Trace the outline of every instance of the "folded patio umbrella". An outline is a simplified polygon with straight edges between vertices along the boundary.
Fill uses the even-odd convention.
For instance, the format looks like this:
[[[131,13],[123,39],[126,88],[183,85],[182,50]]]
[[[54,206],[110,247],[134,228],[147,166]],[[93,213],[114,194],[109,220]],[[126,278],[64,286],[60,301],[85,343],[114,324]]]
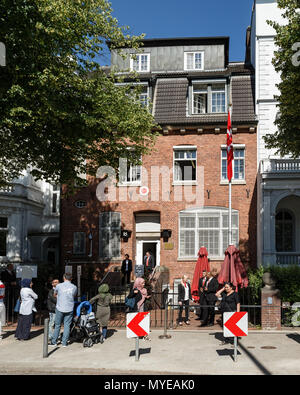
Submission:
[[[198,259],[196,264],[195,267],[193,279],[191,287],[191,292],[193,297],[195,301],[199,301],[199,293],[198,289],[199,279],[202,278],[202,274],[203,270],[210,271],[210,268],[208,260],[208,254],[207,249],[203,246],[199,249],[198,255]]]
[[[238,249],[234,245],[230,245],[225,252],[225,257],[221,267],[221,270],[218,276],[218,281],[221,285],[225,282],[231,282],[238,290],[238,287],[242,288],[248,286],[248,279],[246,270],[240,258],[240,253]]]

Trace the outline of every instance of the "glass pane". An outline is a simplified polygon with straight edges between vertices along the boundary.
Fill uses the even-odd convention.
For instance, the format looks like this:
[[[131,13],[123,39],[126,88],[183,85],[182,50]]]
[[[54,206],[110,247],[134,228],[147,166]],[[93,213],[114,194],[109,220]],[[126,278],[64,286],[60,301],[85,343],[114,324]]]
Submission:
[[[192,53],[187,53],[186,56],[186,63],[187,69],[193,69],[194,67],[194,54]]]
[[[205,228],[203,229],[214,228],[218,228],[220,227],[219,222],[219,216],[205,216],[200,215],[198,219],[198,224],[199,228]]]
[[[219,247],[219,234],[220,234],[219,230],[200,230],[198,231],[199,239],[199,245],[202,246],[202,245],[206,247],[209,255],[216,256],[220,256]]]
[[[213,92],[212,95],[212,112],[215,113],[224,113],[225,111],[225,92]]]
[[[180,219],[180,228],[195,228],[196,219],[195,216],[181,216]]]
[[[141,71],[147,71],[148,69],[148,55],[140,55],[141,57]]]
[[[193,54],[195,55],[195,69],[201,69],[202,67],[202,53],[197,53]]]
[[[202,94],[194,93],[193,108],[193,113],[196,114],[200,114],[207,113],[207,94]]]
[[[196,255],[195,250],[195,231],[193,230],[183,230],[185,231],[180,231],[180,255],[181,257],[190,256],[194,257]]]

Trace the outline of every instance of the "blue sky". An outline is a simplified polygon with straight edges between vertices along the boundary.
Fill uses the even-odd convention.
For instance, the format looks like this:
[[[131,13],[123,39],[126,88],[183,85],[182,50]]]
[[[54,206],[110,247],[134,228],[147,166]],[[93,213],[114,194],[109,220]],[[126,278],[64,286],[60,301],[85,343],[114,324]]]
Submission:
[[[110,0],[113,11],[113,15],[119,21],[119,25],[130,27],[129,33],[136,35],[145,33],[147,38],[195,37],[220,36],[230,36],[230,44],[229,61],[240,61],[244,60],[245,50],[245,41],[246,29],[250,25],[253,0],[210,0],[210,1],[198,0]],[[108,58],[106,63],[109,64]]]

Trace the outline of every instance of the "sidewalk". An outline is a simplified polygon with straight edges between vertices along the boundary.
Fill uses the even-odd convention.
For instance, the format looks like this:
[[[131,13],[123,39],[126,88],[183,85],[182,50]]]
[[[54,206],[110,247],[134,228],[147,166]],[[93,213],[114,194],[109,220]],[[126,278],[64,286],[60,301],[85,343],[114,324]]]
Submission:
[[[286,331],[266,332],[251,330],[248,336],[239,339],[237,361],[233,362],[233,345],[220,345],[222,338],[222,330],[169,330],[170,339],[160,339],[159,336],[163,334],[163,330],[153,330],[150,335],[151,341],[140,340],[140,356],[139,361],[135,361],[135,339],[126,339],[126,329],[109,329],[109,338],[102,344],[97,344],[90,348],[84,348],[81,343],[74,343],[66,348],[59,347],[54,349],[49,348],[48,358],[43,358],[43,329],[32,330],[32,340],[20,342],[14,339],[14,329],[7,329],[0,343],[0,374],[115,374],[146,374],[150,375],[159,374],[186,374],[201,375],[205,374],[234,375],[300,375],[300,331],[291,329]]]

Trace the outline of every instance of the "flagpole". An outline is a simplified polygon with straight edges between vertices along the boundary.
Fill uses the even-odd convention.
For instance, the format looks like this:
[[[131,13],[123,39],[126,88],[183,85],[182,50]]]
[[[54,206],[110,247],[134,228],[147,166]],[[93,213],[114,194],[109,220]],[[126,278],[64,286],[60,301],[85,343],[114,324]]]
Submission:
[[[232,182],[230,177],[229,182],[229,204],[228,223],[228,237],[229,245],[232,245]],[[231,118],[232,120],[232,104],[229,104],[230,125],[231,132],[232,134]],[[231,138],[231,145],[232,143],[232,136]],[[233,150],[233,147],[232,148]],[[232,164],[231,165],[232,167]]]

